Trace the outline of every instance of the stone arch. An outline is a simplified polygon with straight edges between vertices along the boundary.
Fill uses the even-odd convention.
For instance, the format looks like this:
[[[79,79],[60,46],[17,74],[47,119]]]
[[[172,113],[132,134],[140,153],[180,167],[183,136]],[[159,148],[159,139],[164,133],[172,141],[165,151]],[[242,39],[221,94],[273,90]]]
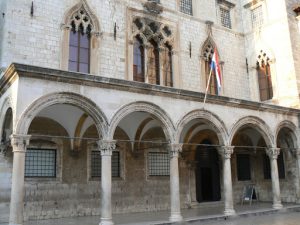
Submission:
[[[27,108],[23,113],[18,121],[16,128],[16,134],[21,134],[26,135],[30,126],[31,122],[39,112],[43,109],[52,105],[59,104],[67,104],[75,106],[82,109],[91,116],[94,121],[97,128],[98,133],[102,135],[106,135],[108,125],[106,117],[103,112],[99,109],[97,105],[89,99],[81,95],[75,93],[65,92],[61,92],[57,93],[53,93],[43,96],[36,100],[29,106]]]
[[[118,125],[121,121],[124,118],[128,115],[135,112],[146,112],[150,114],[155,117],[158,121],[162,123],[162,128],[164,132],[166,137],[170,142],[174,142],[174,126],[168,114],[162,109],[158,106],[154,104],[147,102],[141,102],[143,101],[139,102],[130,103],[126,105],[121,107],[115,114],[110,123],[109,130],[107,138],[112,140],[116,129]]]
[[[208,122],[208,123],[213,130],[214,130],[218,137],[220,146],[221,145],[227,145],[228,135],[228,133],[226,127],[224,123],[219,117],[212,113],[208,111],[204,110],[194,110],[185,115],[178,123],[176,127],[177,131],[175,137],[175,142],[180,142],[180,138],[182,134],[184,127],[191,121],[195,119],[202,119]]]
[[[276,142],[273,135],[272,134],[271,130],[267,124],[261,119],[257,117],[251,116],[247,116],[238,120],[232,127],[229,134],[229,138],[228,140],[229,145],[231,144],[235,135],[238,131],[242,127],[247,125],[253,128],[259,132],[262,136],[267,146],[274,147],[276,146]]]
[[[281,129],[285,128],[289,129],[294,146],[296,149],[299,145],[299,141],[297,137],[299,136],[299,133],[297,131],[297,126],[293,123],[291,121],[285,120],[279,123],[276,129],[275,138],[275,140],[277,140],[279,135],[279,133],[281,130]]]
[[[16,115],[14,113],[15,111],[13,107],[12,100],[11,98],[7,97],[3,102],[0,112],[0,133],[2,136],[3,130],[3,123],[4,125],[7,110],[11,109],[12,111],[12,115]],[[13,118],[13,122],[14,124],[14,120]]]

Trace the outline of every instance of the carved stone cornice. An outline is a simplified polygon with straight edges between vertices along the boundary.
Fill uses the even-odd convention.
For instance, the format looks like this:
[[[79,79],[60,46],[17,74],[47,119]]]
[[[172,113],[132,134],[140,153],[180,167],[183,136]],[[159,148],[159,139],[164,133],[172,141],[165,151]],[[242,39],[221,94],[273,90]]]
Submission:
[[[101,156],[111,156],[113,151],[116,149],[116,141],[114,140],[99,140],[97,143],[101,152]]]
[[[233,154],[234,150],[234,146],[222,146],[219,150],[219,154],[223,157],[225,158],[223,159],[230,159],[232,154]]]
[[[26,152],[26,148],[29,144],[31,136],[29,135],[16,135],[14,134],[10,136],[11,142],[12,148],[13,146],[13,151],[14,153],[17,152],[25,153]]]
[[[280,154],[280,148],[270,147],[272,148],[267,148],[266,151],[266,153],[270,159],[277,159],[279,154]]]
[[[173,143],[169,145],[170,149],[170,156],[171,158],[176,157],[178,157],[180,152],[182,152],[182,148],[183,144],[175,143]]]

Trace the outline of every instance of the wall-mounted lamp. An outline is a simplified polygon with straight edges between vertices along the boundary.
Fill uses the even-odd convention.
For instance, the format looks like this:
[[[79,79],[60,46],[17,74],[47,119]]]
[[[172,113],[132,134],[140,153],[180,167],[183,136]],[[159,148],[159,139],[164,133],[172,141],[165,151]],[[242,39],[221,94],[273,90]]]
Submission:
[[[190,41],[189,44],[189,55],[191,59],[192,53],[192,45]]]
[[[34,2],[32,1],[30,13],[31,17],[33,17],[34,13]]]

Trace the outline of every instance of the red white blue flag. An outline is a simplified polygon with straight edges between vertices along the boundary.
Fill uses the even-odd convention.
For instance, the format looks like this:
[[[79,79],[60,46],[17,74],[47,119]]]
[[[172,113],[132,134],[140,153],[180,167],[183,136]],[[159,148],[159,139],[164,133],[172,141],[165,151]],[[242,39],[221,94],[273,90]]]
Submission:
[[[217,50],[215,47],[214,52],[211,63],[211,70],[214,70],[215,72],[217,83],[217,92],[218,92],[217,94],[219,95],[221,90],[221,86],[222,80],[221,70],[220,66],[219,61]]]

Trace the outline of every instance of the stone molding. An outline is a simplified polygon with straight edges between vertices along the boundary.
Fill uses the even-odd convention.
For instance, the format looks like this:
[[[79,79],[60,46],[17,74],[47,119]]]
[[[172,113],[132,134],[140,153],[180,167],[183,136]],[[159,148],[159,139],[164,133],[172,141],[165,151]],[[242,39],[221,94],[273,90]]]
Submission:
[[[270,159],[277,160],[278,156],[280,153],[280,148],[272,147],[270,148],[266,148],[266,153]]]
[[[13,148],[13,152],[25,153],[26,152],[26,148],[29,144],[31,136],[29,135],[20,135],[12,134],[10,138],[11,138],[11,144]]]
[[[112,156],[112,152],[116,149],[116,141],[114,140],[99,140],[97,143],[99,147],[101,152],[101,156]]]
[[[182,150],[183,144],[175,143],[171,143],[173,144],[169,144],[170,152],[170,156],[171,158],[176,157],[178,157],[180,152],[182,152]]]

